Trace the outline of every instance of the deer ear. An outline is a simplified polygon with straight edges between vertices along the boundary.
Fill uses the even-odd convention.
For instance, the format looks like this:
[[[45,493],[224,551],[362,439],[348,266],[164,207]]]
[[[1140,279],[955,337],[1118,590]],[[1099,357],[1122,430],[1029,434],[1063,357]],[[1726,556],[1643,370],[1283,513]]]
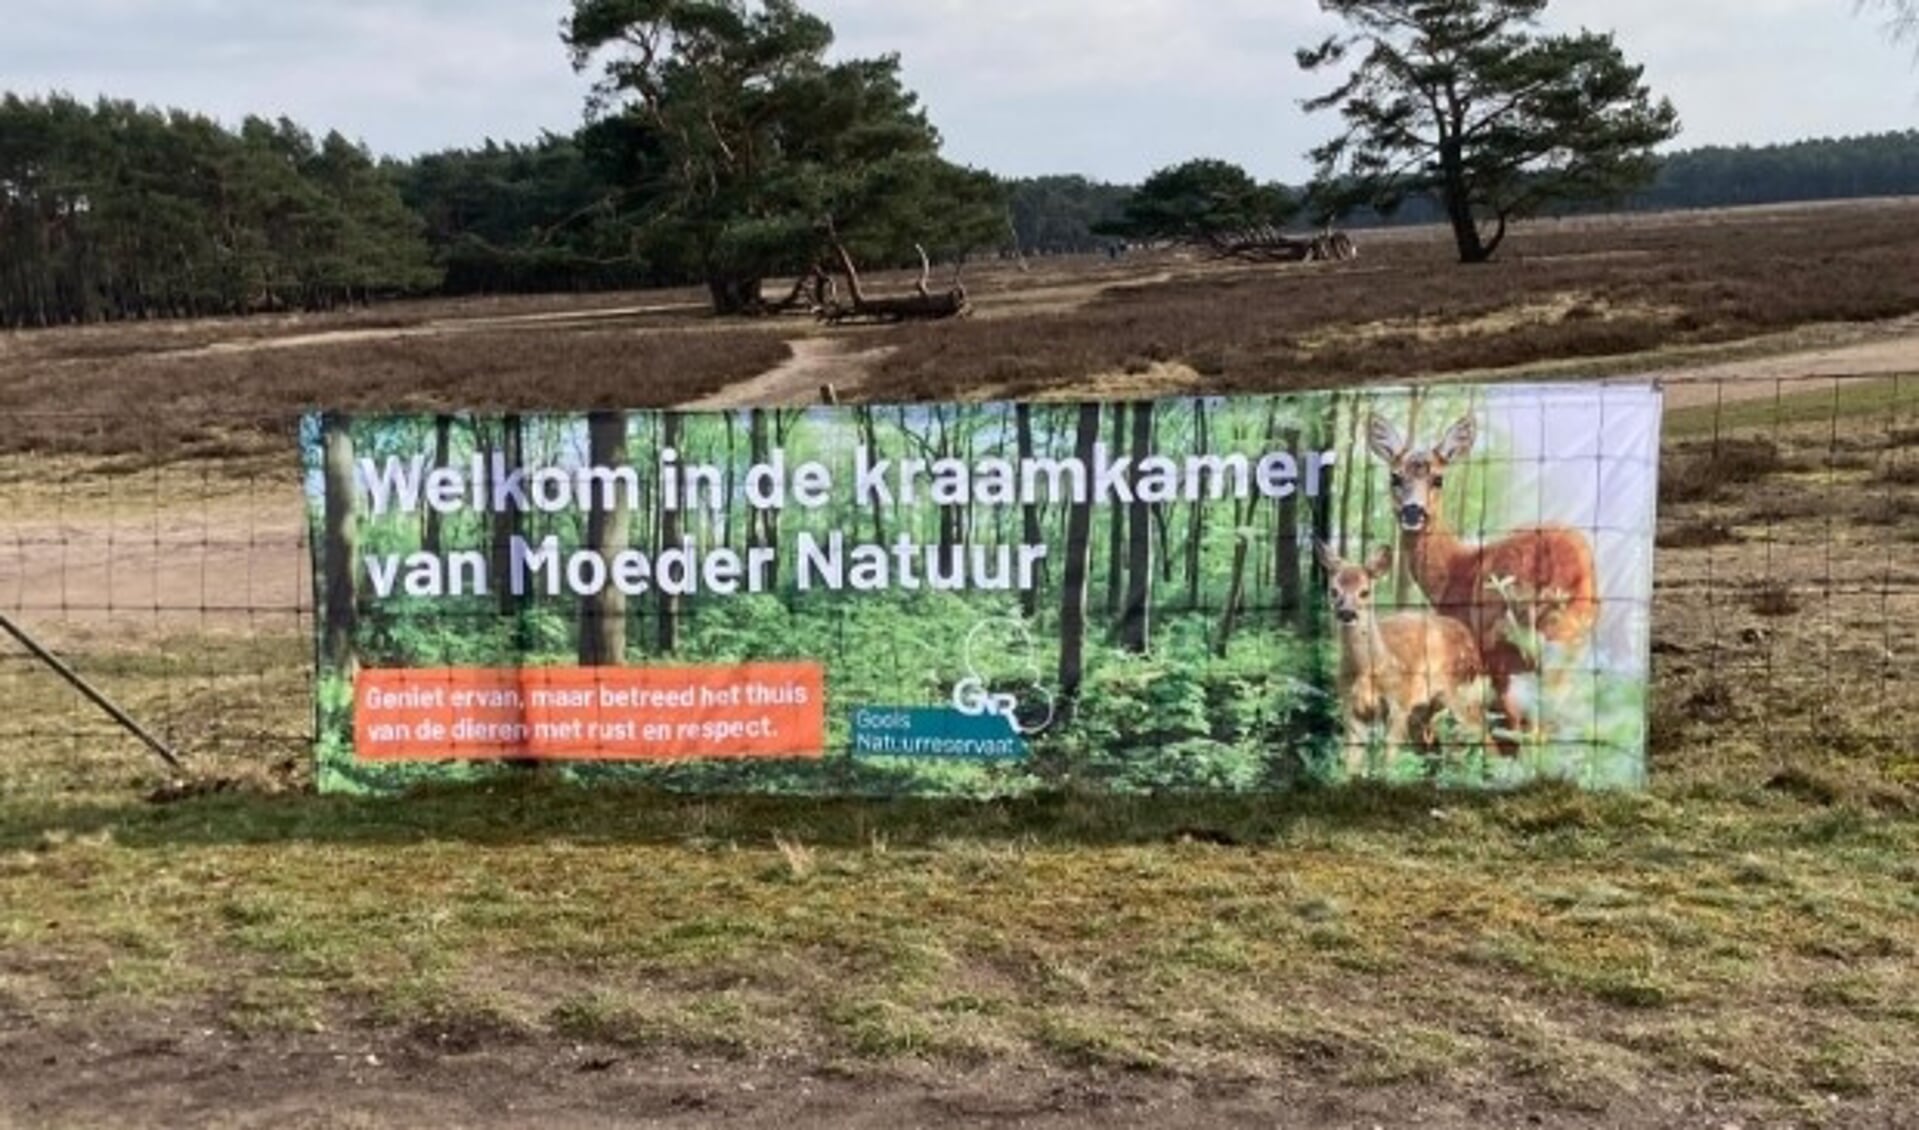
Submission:
[[[1314,545],[1315,555],[1322,568],[1329,574],[1338,573],[1341,564],[1338,557],[1327,543],[1315,540]]]
[[[1394,559],[1393,550],[1388,546],[1381,546],[1374,554],[1368,567],[1369,574],[1376,579],[1386,576],[1392,571]]]
[[[1471,451],[1476,441],[1476,423],[1470,415],[1461,419],[1448,430],[1435,453],[1443,460],[1450,463],[1465,458]]]
[[[1370,417],[1368,425],[1368,437],[1370,450],[1383,460],[1389,463],[1396,462],[1406,449],[1405,441],[1395,427],[1382,416],[1375,414]]]

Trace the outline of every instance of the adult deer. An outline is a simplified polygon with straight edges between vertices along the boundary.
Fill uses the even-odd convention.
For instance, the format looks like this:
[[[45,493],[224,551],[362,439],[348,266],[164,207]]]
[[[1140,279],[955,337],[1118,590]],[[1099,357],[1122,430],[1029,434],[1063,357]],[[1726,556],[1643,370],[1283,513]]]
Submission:
[[[1418,746],[1429,752],[1439,747],[1438,718],[1448,712],[1483,739],[1484,723],[1479,648],[1471,632],[1458,621],[1424,611],[1376,615],[1374,603],[1375,584],[1392,571],[1393,554],[1383,546],[1367,566],[1344,561],[1328,546],[1320,542],[1315,549],[1330,582],[1329,599],[1339,626],[1341,649],[1339,691],[1346,722],[1345,764],[1350,777],[1360,772],[1376,726],[1384,725],[1389,749],[1405,748],[1417,727]]]
[[[1518,751],[1513,735],[1529,732],[1533,725],[1513,688],[1516,675],[1542,672],[1548,644],[1575,652],[1589,640],[1599,615],[1594,556],[1589,538],[1568,527],[1549,524],[1515,531],[1496,541],[1468,544],[1455,534],[1445,518],[1444,489],[1447,468],[1469,456],[1478,436],[1471,416],[1454,423],[1435,448],[1415,450],[1390,422],[1376,415],[1369,422],[1369,448],[1391,468],[1393,501],[1409,570],[1435,611],[1464,625],[1478,643],[1483,669],[1491,680],[1506,735],[1496,741],[1501,753],[1510,756]]]

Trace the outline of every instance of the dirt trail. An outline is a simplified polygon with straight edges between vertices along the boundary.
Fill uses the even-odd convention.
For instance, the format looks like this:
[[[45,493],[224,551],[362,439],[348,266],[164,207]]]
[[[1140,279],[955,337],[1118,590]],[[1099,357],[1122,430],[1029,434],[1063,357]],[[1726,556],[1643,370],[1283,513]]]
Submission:
[[[1667,405],[1673,408],[1767,398],[1776,395],[1782,382],[1831,377],[1919,375],[1919,320],[1906,318],[1879,328],[1881,332],[1892,327],[1894,335],[1851,344],[1829,346],[1646,373],[1667,382]]]
[[[749,407],[800,406],[819,402],[823,386],[831,385],[843,395],[853,391],[877,363],[892,352],[894,347],[886,346],[851,353],[844,338],[807,337],[790,340],[787,344],[792,357],[757,377],[730,385],[713,394],[681,406],[690,410],[723,410]]]
[[[1349,1083],[1302,1073],[1296,1063],[1272,1079],[1069,1068],[1015,1059],[979,1065],[914,1062],[816,1066],[799,1059],[695,1057],[671,1048],[622,1049],[568,1041],[463,1035],[457,1042],[375,1032],[233,1037],[209,1023],[120,1023],[104,1028],[13,1022],[0,1011],[0,1130],[45,1126],[369,1128],[431,1126],[482,1129],[530,1126],[578,1128],[731,1126],[785,1130],[993,1126],[1088,1130],[1197,1126],[1267,1128],[1418,1126],[1437,1130],[1536,1125],[1588,1130],[1611,1126],[1686,1127],[1769,1124],[1776,1108],[1740,1098],[1702,1097],[1660,1078],[1603,1101],[1556,1099],[1545,1086],[1493,1081],[1472,1086],[1420,1081]],[[1838,1125],[1893,1126],[1899,1095],[1834,1098],[1829,1117]]]
[[[184,349],[156,351],[169,358],[189,358],[338,345],[362,342],[434,337],[493,330],[563,326],[587,326],[602,322],[680,314],[697,314],[706,310],[704,305],[683,303],[595,309],[553,311],[514,315],[495,315],[433,319],[413,325],[348,328],[272,337],[244,338],[214,342]]]
[[[1418,379],[1415,383],[1444,383],[1514,380],[1558,380],[1659,381],[1665,385],[1667,409],[1747,402],[1793,392],[1793,382],[1806,382],[1800,392],[1829,388],[1820,379],[1912,376],[1919,383],[1919,314],[1870,324],[1818,325],[1755,338],[1642,353],[1535,363],[1509,368],[1452,371]],[[1406,384],[1398,377],[1373,382],[1382,385]]]

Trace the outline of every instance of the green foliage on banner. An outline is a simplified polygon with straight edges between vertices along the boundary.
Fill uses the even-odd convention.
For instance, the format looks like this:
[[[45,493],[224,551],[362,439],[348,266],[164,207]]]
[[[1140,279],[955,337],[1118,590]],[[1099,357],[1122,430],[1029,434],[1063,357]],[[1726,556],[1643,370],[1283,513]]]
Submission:
[[[1644,666],[1522,651],[1531,666],[1554,668],[1525,699],[1530,717],[1477,731],[1453,710],[1434,715],[1435,744],[1390,748],[1383,726],[1354,739],[1343,702],[1342,660],[1356,645],[1333,616],[1315,543],[1352,562],[1396,551],[1370,597],[1380,615],[1435,615],[1409,566],[1389,468],[1368,440],[1373,416],[1430,445],[1457,419],[1493,419],[1490,389],[1454,388],[1115,405],[956,405],[609,416],[310,418],[304,434],[319,609],[351,608],[321,617],[320,779],[324,788],[370,792],[536,771],[581,781],[618,780],[686,791],[1004,796],[1065,787],[1129,793],[1273,791],[1352,777],[1496,788],[1544,778],[1614,788],[1643,782]],[[383,763],[355,755],[349,678],[355,669],[526,668],[743,669],[799,660],[821,663],[826,681],[824,760],[621,761],[556,764]],[[851,717],[858,709],[943,709],[972,700],[1001,704],[1024,730],[1032,756],[1009,763],[850,756]],[[1550,511],[1540,440],[1491,423],[1447,470],[1447,522],[1476,541],[1493,539]],[[1091,451],[1086,502],[1067,491],[991,496],[989,467],[1064,466]],[[619,598],[572,588],[577,554],[594,568],[625,555],[643,559],[650,582]],[[695,561],[765,554],[724,592],[694,563],[694,592],[660,591],[673,552]],[[954,592],[934,588],[935,564],[1034,550],[1024,588],[1015,567],[993,584],[975,566]],[[527,492],[578,490],[560,505],[470,505],[504,473],[523,475]],[[629,505],[614,522],[580,473],[617,466],[635,471]],[[405,479],[439,472],[461,505],[407,508]],[[1486,599],[1537,620],[1540,606],[1528,587],[1489,578]],[[1117,459],[1138,494],[1101,497],[1099,466]],[[1164,496],[1146,497],[1151,459],[1188,478]],[[938,506],[939,474],[973,474],[965,500]],[[859,592],[859,552],[882,564],[883,582]],[[818,464],[831,486],[806,499],[807,465]],[[1650,543],[1651,478],[1645,471],[1643,517]],[[1590,459],[1570,482],[1591,488]],[[755,496],[778,482],[778,505]]]

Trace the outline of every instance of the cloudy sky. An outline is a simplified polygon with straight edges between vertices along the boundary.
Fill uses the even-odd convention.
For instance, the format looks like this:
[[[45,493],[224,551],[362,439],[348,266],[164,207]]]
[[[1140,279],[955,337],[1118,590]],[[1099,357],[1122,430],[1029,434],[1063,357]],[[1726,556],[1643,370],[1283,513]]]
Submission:
[[[1291,50],[1330,29],[1313,0],[813,0],[809,7],[832,20],[846,53],[897,51],[956,159],[1007,174],[1078,172],[1107,179],[1135,180],[1154,168],[1200,154],[1233,159],[1266,177],[1301,179],[1301,153],[1329,128],[1296,108],[1317,83],[1292,67]],[[574,127],[588,82],[573,74],[556,34],[566,0],[6,0],[0,44],[0,90],[112,95],[200,110],[233,122],[248,112],[290,116],[317,130],[336,129],[396,155]],[[1856,16],[1849,0],[1554,0],[1552,25],[1615,30],[1657,91],[1673,97],[1686,124],[1682,145],[1770,141],[1919,126],[1919,69],[1910,50],[1886,44],[1873,18]]]

